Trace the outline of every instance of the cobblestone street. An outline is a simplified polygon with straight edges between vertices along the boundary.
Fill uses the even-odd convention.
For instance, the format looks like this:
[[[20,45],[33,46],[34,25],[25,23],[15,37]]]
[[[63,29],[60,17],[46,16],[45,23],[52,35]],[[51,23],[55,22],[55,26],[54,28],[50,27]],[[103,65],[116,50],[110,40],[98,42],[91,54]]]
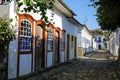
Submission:
[[[38,75],[33,76],[28,79],[25,80],[119,80],[118,76],[120,75],[118,74],[117,73],[116,66],[115,62],[114,57],[105,50],[100,50],[98,51],[94,51],[96,52],[89,53],[82,58],[81,58],[78,60],[74,60],[69,63],[71,64],[66,64],[54,69],[52,69],[52,70],[37,74]]]

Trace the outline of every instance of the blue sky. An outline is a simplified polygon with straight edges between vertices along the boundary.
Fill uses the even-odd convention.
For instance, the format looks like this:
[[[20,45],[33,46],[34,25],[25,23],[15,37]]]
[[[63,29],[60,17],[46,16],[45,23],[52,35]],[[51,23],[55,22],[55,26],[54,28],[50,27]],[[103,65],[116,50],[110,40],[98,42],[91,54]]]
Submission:
[[[90,0],[63,0],[66,4],[77,16],[74,17],[80,22],[80,23],[85,24],[87,25],[88,29],[91,29],[89,30],[99,28],[98,25],[97,21],[96,20],[96,16],[94,16],[96,13],[96,9],[92,7],[89,7],[88,4],[92,4],[90,2]]]

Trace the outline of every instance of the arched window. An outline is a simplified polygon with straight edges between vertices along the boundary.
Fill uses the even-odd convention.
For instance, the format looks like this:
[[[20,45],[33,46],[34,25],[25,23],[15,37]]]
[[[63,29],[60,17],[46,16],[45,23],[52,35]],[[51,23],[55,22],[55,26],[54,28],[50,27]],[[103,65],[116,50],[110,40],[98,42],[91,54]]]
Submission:
[[[32,34],[32,30],[31,23],[26,20],[22,20],[20,24],[21,24],[20,31],[20,51],[31,51],[31,46]]]
[[[53,30],[50,28],[48,28],[47,37],[47,50],[51,50],[50,51],[53,49]]]

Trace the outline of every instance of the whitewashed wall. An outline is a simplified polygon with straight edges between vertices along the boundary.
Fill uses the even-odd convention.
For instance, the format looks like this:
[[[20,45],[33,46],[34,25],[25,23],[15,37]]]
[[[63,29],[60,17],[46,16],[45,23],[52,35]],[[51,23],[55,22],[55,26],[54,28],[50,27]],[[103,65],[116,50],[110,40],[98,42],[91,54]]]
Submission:
[[[13,19],[13,22],[11,24],[16,27],[13,29],[17,32],[15,33],[16,37],[15,40],[10,42],[9,46],[9,50],[8,63],[8,77],[9,79],[12,78],[16,77],[17,71],[17,58],[18,54],[17,56],[18,50],[18,39],[17,34],[18,36],[18,30],[16,18],[15,19],[16,14],[15,9],[15,5],[14,0],[9,4],[7,5],[9,5],[9,9],[6,9],[2,8],[4,9],[2,15],[4,12],[4,11],[8,13],[4,15],[7,17]]]
[[[71,22],[69,21],[68,20],[65,15],[63,15],[62,13],[55,9],[54,12],[55,14],[54,13],[53,22],[55,22],[55,25],[54,25],[55,27],[60,27],[60,29],[64,30],[63,29],[66,30],[66,33],[69,34],[70,36],[76,36],[77,38],[78,26],[77,26]],[[70,59],[73,59],[74,55],[73,55],[74,54],[74,50],[73,49],[70,49]],[[61,52],[61,57],[63,59],[66,58],[66,56],[63,56],[62,52]],[[49,12],[49,17],[51,15],[51,12]],[[72,38],[70,37],[70,39]],[[65,53],[65,55],[67,54]],[[70,43],[70,44],[72,44]],[[51,17],[52,18],[52,17]],[[67,35],[66,35],[67,36]],[[71,42],[71,41],[70,41]],[[67,45],[67,44],[66,44]],[[66,47],[67,48],[67,47]],[[77,50],[76,50],[77,51]],[[66,52],[66,51],[65,51]]]
[[[86,52],[90,52],[91,51],[90,47],[92,47],[92,35],[85,29],[87,28],[83,28],[82,31],[81,37],[82,35],[81,39],[82,37],[81,42],[81,47],[83,47],[83,52],[85,55]]]
[[[18,28],[17,23],[15,16],[17,16],[16,13],[16,11],[14,10],[16,10],[14,1],[13,0],[10,4],[4,7],[5,6],[0,6],[0,11],[2,11],[2,15],[0,12],[0,16],[5,16],[13,19],[13,22],[10,24],[16,25],[16,38],[15,40],[10,42],[9,47],[9,56],[8,71],[8,77],[9,79],[14,78],[17,76],[17,62],[18,58],[17,60],[18,54],[18,30],[17,32]],[[71,22],[69,21],[68,20],[65,15],[60,12],[59,11],[55,9],[54,12],[55,13],[54,17],[52,17],[51,16],[51,11],[49,10],[48,9],[47,14],[49,17],[50,20],[52,18],[53,20],[53,22],[55,22],[54,26],[57,27],[59,27],[62,31],[63,29],[66,30],[66,34],[70,34],[70,36],[74,36],[74,37],[76,36],[77,37],[78,30],[78,26],[77,26]],[[25,54],[27,55],[20,55],[20,66],[19,71],[20,69],[20,74],[18,75],[23,75],[28,73],[31,72],[31,68],[30,64],[31,65],[30,61],[32,60],[32,56],[29,54]],[[53,54],[51,53],[49,53],[45,56],[47,56],[47,58],[45,62],[48,62],[46,63],[47,65],[45,66],[49,67],[53,65]],[[29,14],[36,20],[40,20],[40,16],[41,15],[37,14],[30,12],[31,13],[27,13]],[[65,52],[61,52],[60,55],[61,53],[60,57],[61,55],[61,62],[64,62],[66,59],[65,60],[66,56],[66,49]],[[73,59],[74,57],[74,50],[72,49],[70,49],[70,59]],[[24,68],[26,67],[29,69]],[[21,14],[23,14],[22,12]],[[75,48],[77,49],[77,47]],[[79,50],[75,50],[77,51]],[[25,59],[25,63],[24,61]],[[3,14],[4,12],[4,15]],[[71,37],[70,38],[71,40]],[[25,66],[26,65],[28,66]],[[34,66],[33,67],[34,69]]]
[[[11,5],[8,4],[6,5],[0,5],[0,17],[4,18],[5,19],[9,18],[9,10],[10,12],[9,6]]]
[[[12,78],[16,77],[17,70],[16,72],[17,68],[17,54],[18,44],[17,46],[18,42],[17,35],[18,34],[17,31],[17,25],[15,29],[16,30],[16,34],[14,35],[16,35],[16,39],[15,40],[10,42],[9,47],[8,62],[8,78]],[[6,20],[10,19],[8,18],[13,19],[13,22],[11,24],[14,26],[17,24],[15,20],[16,13],[15,12],[15,7],[14,0],[12,2],[6,5],[0,5],[0,17],[1,17]]]
[[[109,39],[107,46],[108,46],[108,49],[111,53],[112,54],[115,56],[118,56],[118,51],[120,42],[119,44],[120,31],[120,29],[117,29],[116,32],[112,32],[109,37],[110,41]]]
[[[97,43],[94,38],[93,40],[93,50],[98,50]]]
[[[107,50],[109,51],[110,46],[109,43],[110,45],[109,41],[106,41],[107,45]]]
[[[110,43],[110,50],[111,54],[113,54],[114,56],[115,52],[115,41],[116,35],[115,37],[116,33],[112,32],[110,36],[109,37],[110,41],[109,39]]]

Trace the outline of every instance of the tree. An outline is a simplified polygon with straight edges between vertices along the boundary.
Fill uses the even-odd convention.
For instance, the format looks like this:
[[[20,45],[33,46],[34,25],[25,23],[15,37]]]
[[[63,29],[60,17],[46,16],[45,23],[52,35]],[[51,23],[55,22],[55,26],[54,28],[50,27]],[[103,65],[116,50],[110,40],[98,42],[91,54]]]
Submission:
[[[0,66],[0,70],[3,70],[1,71],[0,72],[1,72],[0,77],[1,75],[0,80],[4,80],[2,79],[6,80],[7,78],[7,71],[6,73],[7,67],[7,63],[8,59],[7,61],[8,57],[8,46],[11,40],[13,40],[15,37],[14,33],[15,33],[13,26],[11,24],[11,28],[9,27],[10,25],[10,23],[12,20],[13,19],[5,20],[0,17],[0,61],[1,65]]]
[[[107,30],[103,32],[104,37],[103,42],[105,46],[106,47],[107,47],[107,43],[105,42],[109,39],[108,38],[110,31],[107,31]]]
[[[13,26],[11,30],[9,26],[10,24],[10,22],[13,20],[5,20],[1,18],[0,19],[0,55],[6,55],[4,54],[7,49],[7,45],[8,45],[10,41],[14,39],[14,35],[15,31],[13,30]],[[12,26],[13,25],[11,25],[11,26]]]
[[[97,10],[96,17],[97,15],[97,20],[99,24],[101,27],[101,29],[106,30],[113,31],[117,28],[120,27],[120,13],[119,15],[120,11],[120,0],[91,0],[93,3],[92,7],[93,5]]]
[[[103,35],[103,31],[102,30],[98,28],[99,29],[95,29],[94,31],[99,34],[102,35]]]
[[[44,27],[45,27],[45,26],[50,24],[52,20],[53,19],[49,20],[48,21],[48,16],[46,16],[46,13],[47,9],[53,10],[53,7],[55,0],[26,0],[20,1],[22,0],[16,0],[18,8],[17,6],[17,11],[19,15],[21,5],[23,7],[22,5],[26,6],[23,8],[24,9],[20,11],[23,12],[32,12],[40,14],[41,18],[41,20],[45,21],[44,22],[43,25],[40,26]],[[13,0],[7,0],[7,3],[6,0],[1,0],[0,4],[3,5],[7,4]],[[55,14],[51,13],[51,17],[52,16]]]

